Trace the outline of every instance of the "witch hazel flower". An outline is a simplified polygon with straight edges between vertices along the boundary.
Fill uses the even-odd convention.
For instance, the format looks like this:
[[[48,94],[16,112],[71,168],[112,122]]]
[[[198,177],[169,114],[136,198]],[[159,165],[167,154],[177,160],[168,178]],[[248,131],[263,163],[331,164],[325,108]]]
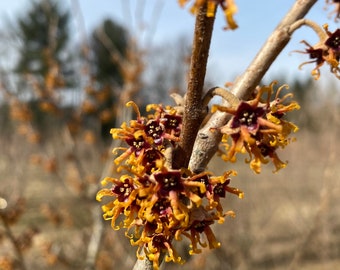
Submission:
[[[288,94],[281,98],[279,96],[282,90],[288,86],[284,85],[277,90],[274,100],[270,100],[274,91],[274,87],[277,82],[274,82],[268,86],[259,87],[255,98],[248,101],[240,101],[238,105],[233,107],[226,107],[215,105],[213,107],[213,111],[217,110],[229,113],[233,116],[228,123],[219,129],[223,135],[222,142],[227,152],[221,156],[223,160],[228,161],[235,162],[237,153],[248,153],[250,158],[246,161],[250,164],[251,169],[256,173],[260,173],[261,169],[261,164],[266,164],[271,160],[275,166],[276,171],[286,166],[286,163],[281,161],[278,157],[276,151],[279,148],[284,148],[291,140],[289,136],[291,132],[295,132],[299,129],[294,124],[284,119],[285,114],[300,107],[295,101],[291,101],[286,104],[285,103],[293,94]],[[266,93],[266,99],[262,99]],[[231,146],[228,144],[231,139]]]
[[[319,41],[314,45],[310,45],[307,41],[303,40],[300,42],[307,46],[306,51],[294,51],[301,53],[308,54],[311,60],[303,63],[299,66],[300,70],[305,64],[315,63],[315,67],[311,73],[315,80],[319,79],[321,74],[320,69],[325,63],[329,65],[331,73],[335,75],[340,80],[340,68],[339,64],[340,58],[340,30],[339,28],[332,32],[328,30],[328,26],[326,23],[322,28],[318,25],[312,21],[305,19],[298,21],[291,26],[291,32],[303,25],[310,27],[319,37]]]

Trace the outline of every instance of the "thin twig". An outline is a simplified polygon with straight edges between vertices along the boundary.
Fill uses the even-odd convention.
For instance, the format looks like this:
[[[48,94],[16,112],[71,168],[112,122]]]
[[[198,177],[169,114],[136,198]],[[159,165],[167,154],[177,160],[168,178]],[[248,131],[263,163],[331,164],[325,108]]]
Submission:
[[[207,63],[214,23],[214,17],[207,17],[207,6],[205,4],[199,7],[196,17],[193,45],[190,68],[188,85],[187,89],[183,119],[183,125],[181,133],[181,140],[178,148],[175,152],[175,156],[174,160],[176,164],[172,164],[174,168],[187,167],[191,154],[196,136],[202,121],[206,113],[206,112],[202,106],[202,95]]]
[[[290,30],[291,25],[304,17],[316,2],[318,0],[297,0],[290,10],[273,32],[263,46],[242,76],[236,81],[231,91],[237,97],[241,99],[247,99],[252,93],[276,58],[282,51],[289,41],[292,33]],[[214,154],[215,154],[222,135],[216,129],[226,124],[229,116],[225,113],[217,111],[212,116],[205,126],[199,131],[193,150],[189,165],[190,169],[195,172],[199,172],[203,171]],[[222,105],[228,105],[227,102],[222,101]]]

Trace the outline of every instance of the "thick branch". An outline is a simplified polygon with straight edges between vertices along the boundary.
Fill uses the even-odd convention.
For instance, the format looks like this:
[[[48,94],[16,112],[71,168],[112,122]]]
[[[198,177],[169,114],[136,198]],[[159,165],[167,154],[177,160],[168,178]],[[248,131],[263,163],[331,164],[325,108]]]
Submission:
[[[292,33],[290,32],[289,27],[295,22],[303,18],[317,1],[315,0],[298,0],[283,19],[265,43],[245,72],[235,83],[232,89],[232,93],[240,99],[246,99],[260,82],[267,71],[276,58],[282,51],[289,41]],[[216,151],[222,135],[215,129],[224,125],[228,119],[228,114],[217,111],[211,118],[207,124],[199,131],[193,150],[189,165],[190,169],[196,172],[203,171]],[[215,131],[210,131],[213,127]],[[226,103],[221,105],[227,105]]]
[[[194,35],[192,52],[189,79],[184,110],[183,123],[181,134],[181,139],[178,150],[176,149],[173,167],[176,168],[185,167],[188,165],[195,139],[200,126],[206,112],[202,108],[202,94],[206,71],[206,67],[208,59],[209,52],[212,34],[214,22],[214,17],[206,17],[207,10],[206,3],[200,7],[196,16],[195,30]]]

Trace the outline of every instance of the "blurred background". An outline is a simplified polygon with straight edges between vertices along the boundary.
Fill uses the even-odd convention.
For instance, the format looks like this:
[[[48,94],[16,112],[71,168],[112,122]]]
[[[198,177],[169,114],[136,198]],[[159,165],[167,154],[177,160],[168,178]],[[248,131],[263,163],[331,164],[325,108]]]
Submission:
[[[0,150],[0,270],[23,269],[111,269],[131,269],[135,261],[135,248],[131,247],[123,232],[111,230],[110,222],[102,222],[100,204],[95,201],[95,195],[100,186],[100,180],[109,175],[115,176],[111,151],[114,146],[109,130],[132,118],[131,110],[123,105],[130,100],[135,100],[142,110],[149,103],[173,104],[169,93],[185,93],[187,72],[190,56],[194,17],[189,11],[191,2],[182,9],[176,1],[134,0],[114,0],[105,2],[68,0],[0,1]],[[340,223],[339,194],[340,188],[338,158],[340,144],[337,139],[339,131],[339,80],[329,74],[328,67],[321,67],[321,79],[315,82],[310,74],[314,64],[297,69],[301,63],[309,60],[307,55],[291,52],[305,49],[300,41],[304,39],[311,44],[317,43],[317,36],[309,29],[301,29],[294,34],[291,41],[263,80],[264,85],[278,79],[280,84],[287,83],[302,107],[290,117],[301,128],[296,135],[297,140],[279,154],[282,160],[289,160],[288,166],[275,175],[270,165],[264,166],[260,175],[255,175],[246,163],[224,164],[216,157],[208,168],[217,174],[230,169],[238,170],[238,175],[232,179],[232,185],[246,192],[243,200],[232,197],[225,199],[225,209],[235,210],[237,217],[213,228],[223,247],[217,250],[204,250],[202,255],[186,257],[187,263],[180,269],[335,269],[340,268]],[[237,1],[239,12],[235,18],[240,27],[235,31],[224,31],[225,21],[220,9],[217,16],[206,80],[206,89],[234,81],[245,69],[280,20],[295,1],[263,1]],[[328,16],[335,6],[326,5],[324,1],[319,1],[307,17],[321,24],[328,23],[332,32],[340,25]],[[187,253],[185,245],[178,243],[177,249],[183,254]],[[165,269],[177,269],[179,265],[167,264]]]

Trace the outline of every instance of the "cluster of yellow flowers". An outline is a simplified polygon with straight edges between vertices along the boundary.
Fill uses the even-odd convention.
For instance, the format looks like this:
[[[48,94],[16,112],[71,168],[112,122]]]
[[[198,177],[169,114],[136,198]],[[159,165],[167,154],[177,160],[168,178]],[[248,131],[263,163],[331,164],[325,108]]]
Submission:
[[[141,260],[146,255],[153,263],[154,268],[158,269],[160,255],[165,254],[165,261],[184,262],[173,247],[172,241],[181,240],[183,236],[188,238],[191,243],[190,254],[201,253],[199,246],[212,248],[216,248],[220,246],[210,226],[216,222],[223,223],[226,216],[234,216],[234,212],[224,210],[220,200],[230,193],[242,198],[244,194],[238,189],[229,186],[231,176],[237,173],[233,171],[229,171],[220,176],[214,176],[211,172],[193,173],[188,168],[172,169],[172,149],[178,145],[181,129],[182,117],[174,107],[152,104],[147,106],[146,110],[154,112],[143,118],[135,102],[128,102],[126,106],[132,106],[136,112],[137,118],[127,123],[123,123],[120,128],[111,129],[112,138],[124,141],[127,147],[114,148],[114,153],[122,152],[115,160],[118,173],[127,172],[118,178],[106,177],[102,182],[103,186],[111,183],[111,187],[100,190],[97,194],[97,200],[101,201],[105,197],[113,197],[102,207],[104,214],[104,218],[111,221],[112,228],[116,230],[123,228],[132,245],[138,246],[137,255]],[[281,91],[286,85],[279,87],[273,100],[270,99],[274,91],[275,82],[268,86],[257,89],[257,96],[252,100],[245,102],[241,102],[234,107],[228,108],[215,105],[213,109],[227,112],[233,115],[228,124],[218,130],[224,134],[223,146],[230,137],[233,145],[226,147],[229,151],[221,157],[227,161],[235,161],[237,153],[249,152],[250,158],[250,167],[259,174],[261,163],[268,163],[267,157],[272,160],[277,171],[287,165],[277,157],[276,149],[284,147],[291,141],[288,137],[292,131],[297,131],[297,126],[283,119],[286,113],[300,107],[294,100],[284,104],[291,96],[291,93],[280,97]]]
[[[112,227],[117,230],[121,228],[126,229],[126,236],[130,238],[131,244],[138,246],[137,257],[143,258],[140,252],[144,251],[149,260],[153,261],[154,268],[158,270],[159,258],[162,253],[166,254],[165,261],[184,262],[173,248],[172,240],[181,240],[183,235],[191,240],[191,254],[200,252],[199,245],[204,247],[208,244],[211,249],[219,246],[210,227],[216,221],[222,223],[227,215],[234,216],[232,211],[224,212],[220,200],[229,192],[237,195],[242,198],[244,194],[239,190],[229,186],[230,180],[229,176],[235,173],[231,171],[221,176],[214,176],[208,172],[196,174],[184,168],[172,170],[167,151],[176,146],[179,140],[182,116],[177,114],[175,109],[154,104],[147,106],[147,110],[153,109],[154,113],[146,117],[142,117],[135,103],[129,101],[128,106],[133,106],[137,114],[137,119],[122,124],[121,128],[115,128],[111,130],[113,138],[124,141],[128,148],[115,148],[113,152],[125,151],[115,159],[119,172],[126,170],[126,174],[121,175],[119,179],[108,177],[102,181],[103,186],[111,183],[111,187],[100,190],[97,195],[99,202],[104,197],[113,197],[114,199],[103,206],[104,218],[111,221]],[[202,235],[206,236],[207,244],[201,239]]]

